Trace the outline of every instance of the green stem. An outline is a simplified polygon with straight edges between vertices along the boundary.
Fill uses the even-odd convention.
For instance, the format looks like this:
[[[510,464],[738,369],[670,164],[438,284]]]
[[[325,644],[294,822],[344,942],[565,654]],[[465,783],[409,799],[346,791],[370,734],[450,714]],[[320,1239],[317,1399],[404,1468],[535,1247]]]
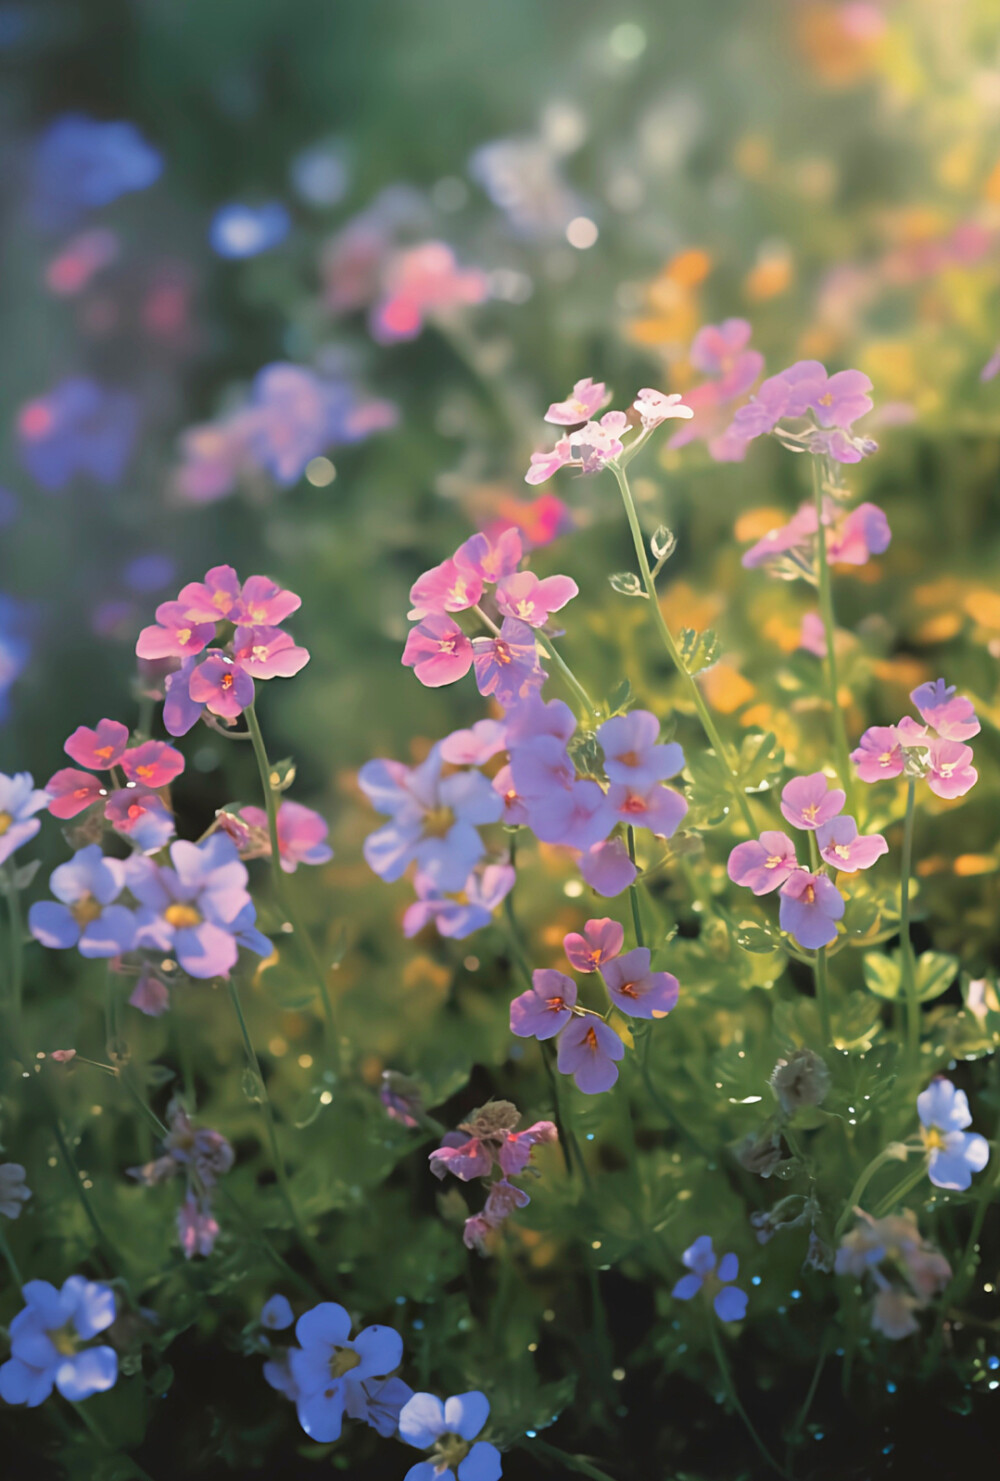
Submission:
[[[51,1126],[72,1184],[89,1223],[99,1244],[110,1259],[113,1265],[124,1271],[127,1264],[121,1251],[106,1233],[95,1211],[84,1187],[76,1161],[59,1121],[57,1113],[54,1108],[50,1112]]]
[[[727,749],[724,745],[704,699],[692,675],[688,673],[660,607],[655,583],[647,558],[644,539],[627,476],[624,470],[613,462],[608,465],[616,478],[622,498],[643,580],[653,616],[665,648],[677,672],[686,685],[708,740],[725,772],[730,790],[750,834],[756,834],[757,830],[748,801],[732,768]]]
[[[816,991],[816,998],[825,1045],[830,1048],[833,1044],[832,1022],[830,1013],[827,952],[826,947],[819,947],[816,951],[813,963]],[[820,868],[820,860],[817,840],[814,830],[808,833],[811,867],[814,873]]]
[[[754,1427],[739,1399],[715,1321],[709,1317],[709,1329],[713,1350],[726,1393],[734,1410],[740,1418],[763,1460],[779,1475],[784,1477],[788,1474],[769,1452]]]
[[[0,1252],[19,1291],[23,1290],[23,1281],[16,1261],[2,1227],[0,1225]]]
[[[917,1159],[917,1165],[880,1203],[875,1210],[874,1217],[879,1219],[889,1212],[891,1208],[909,1193],[927,1175],[927,1169],[923,1157]]]
[[[910,934],[909,889],[911,876],[914,821],[915,778],[908,777],[901,870],[900,901],[900,932],[901,964],[906,1006],[906,1061],[909,1072],[915,1077],[919,1075],[922,1017],[917,988],[915,965]]]
[[[841,783],[846,794],[848,812],[853,813],[854,780],[849,758],[849,750],[843,709],[839,700],[839,685],[835,643],[836,628],[833,603],[832,586],[826,546],[826,527],[824,522],[823,501],[818,458],[814,457],[812,465],[814,498],[818,521],[817,547],[818,593],[827,651],[826,662],[827,679],[832,715],[833,735]]]
[[[629,891],[635,937],[637,947],[643,947],[645,944],[640,912],[637,886],[633,882],[629,887]],[[634,830],[630,823],[627,828],[627,842],[629,857],[634,866],[636,862]]]
[[[834,1240],[838,1241],[853,1213],[855,1207],[859,1205],[862,1194],[877,1171],[889,1161],[897,1160],[891,1151],[884,1149],[863,1169],[851,1190],[834,1230]]]
[[[534,1437],[527,1441],[519,1442],[519,1447],[527,1452],[542,1456],[560,1464],[570,1471],[589,1477],[593,1481],[615,1481],[609,1474],[592,1463],[584,1456],[571,1454],[545,1441]]]
[[[803,1429],[815,1396],[819,1383],[833,1340],[828,1333],[822,1341],[811,1381],[802,1405],[788,1438],[788,1446],[786,1454],[786,1470],[789,1467],[792,1449],[801,1441]]]
[[[583,718],[589,721],[594,719],[600,712],[591,697],[562,657],[549,637],[542,631],[536,630],[536,638],[548,656],[557,666],[563,678],[576,698],[581,709]]]
[[[284,873],[281,867],[277,823],[278,802],[271,780],[271,769],[254,704],[244,711],[264,795],[271,854],[271,869],[276,895],[292,926],[295,939],[309,962],[321,999],[324,1016],[327,1046],[332,1066],[336,1073],[340,1068],[340,1048],[335,1017],[324,968],[309,933],[302,924],[288,890]]]
[[[15,882],[15,871],[13,865],[6,871],[6,894],[10,936],[9,949],[11,974],[10,985],[10,1000],[15,1022],[15,1029],[19,1028],[23,994],[24,968],[24,930],[19,891]]]

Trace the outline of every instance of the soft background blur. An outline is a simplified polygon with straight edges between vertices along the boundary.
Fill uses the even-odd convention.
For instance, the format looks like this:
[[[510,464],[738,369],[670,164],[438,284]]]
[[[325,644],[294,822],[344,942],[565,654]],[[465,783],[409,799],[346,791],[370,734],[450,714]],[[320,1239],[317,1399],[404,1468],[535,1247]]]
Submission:
[[[616,4],[362,0],[34,0],[0,5],[3,267],[0,273],[0,769],[50,775],[74,726],[136,713],[133,640],[155,605],[218,561],[270,574],[304,598],[292,626],[313,660],[295,682],[270,685],[260,708],[272,755],[296,758],[296,794],[330,818],[337,858],[300,886],[331,945],[350,919],[341,985],[348,1030],[363,1047],[371,1079],[402,1056],[444,1095],[508,1053],[506,1002],[476,988],[478,959],[446,943],[408,948],[397,927],[407,888],[382,886],[364,867],[359,844],[373,824],[352,777],[370,755],[409,757],[483,709],[471,683],[431,693],[399,666],[410,582],[491,519],[556,517],[565,533],[535,566],[570,571],[582,587],[564,646],[571,663],[604,695],[627,670],[640,693],[663,675],[637,629],[644,615],[610,591],[606,575],[631,564],[626,527],[603,480],[556,480],[566,511],[521,507],[528,453],[546,441],[539,414],[583,375],[608,380],[619,404],[642,384],[683,391],[696,378],[685,357],[697,328],[734,314],[748,318],[771,373],[803,355],[865,370],[874,380],[876,456],[849,473],[858,495],[885,505],[895,538],[886,556],[838,582],[838,617],[858,634],[843,666],[856,699],[848,732],[897,717],[913,684],[944,671],[996,726],[1000,607],[997,581],[1000,383],[979,380],[1000,336],[1000,46],[992,0],[719,0]],[[758,443],[743,464],[716,466],[700,443],[644,461],[636,487],[651,525],[664,519],[680,536],[665,591],[671,625],[718,628],[726,658],[705,680],[726,726],[773,729],[793,765],[816,756],[818,671],[796,648],[809,593],[739,571],[739,549],[806,496],[796,458]],[[301,477],[245,467],[215,499],[184,485],[184,433],[236,414],[260,368],[280,360],[317,369],[341,386],[346,414]],[[997,946],[996,731],[987,724],[976,762],[993,780],[987,801],[934,813],[920,839],[932,939],[980,972]],[[398,345],[374,340],[354,257],[430,240],[449,242],[461,264],[488,274],[489,301]],[[67,112],[131,122],[164,163],[156,182],[101,207],[56,210],[39,140]],[[97,384],[113,469],[52,480],[33,455],[55,387],[76,376]],[[196,837],[223,801],[256,799],[250,757],[197,730],[178,803],[181,833]],[[373,1310],[388,1280],[413,1295],[421,1267],[453,1276],[462,1257],[439,1228],[389,1269],[363,1275],[368,1231],[360,1220],[344,1241],[359,1306]],[[222,206],[281,202],[290,226],[277,244],[245,259],[214,251],[209,232]],[[308,1065],[287,1050],[310,1034],[290,991],[280,1053],[283,1094],[308,1093]],[[460,980],[467,1016],[460,1029],[427,1020]],[[49,987],[73,1025],[66,964],[48,961]],[[249,1465],[257,1444],[218,1423],[235,1463]],[[352,1166],[328,1173],[338,1195],[372,1172]],[[190,1350],[186,1391],[197,1408],[198,1362]],[[40,845],[54,863],[65,851],[51,827]],[[546,927],[538,901],[524,907],[531,928]]]

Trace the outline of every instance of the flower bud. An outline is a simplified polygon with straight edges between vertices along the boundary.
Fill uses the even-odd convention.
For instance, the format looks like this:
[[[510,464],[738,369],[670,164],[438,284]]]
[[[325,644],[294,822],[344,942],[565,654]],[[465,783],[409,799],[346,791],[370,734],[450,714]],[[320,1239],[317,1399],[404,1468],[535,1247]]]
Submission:
[[[790,1114],[802,1107],[821,1104],[828,1094],[830,1086],[830,1075],[826,1065],[820,1056],[808,1048],[799,1048],[787,1060],[779,1059],[770,1078],[770,1085],[783,1111]]]

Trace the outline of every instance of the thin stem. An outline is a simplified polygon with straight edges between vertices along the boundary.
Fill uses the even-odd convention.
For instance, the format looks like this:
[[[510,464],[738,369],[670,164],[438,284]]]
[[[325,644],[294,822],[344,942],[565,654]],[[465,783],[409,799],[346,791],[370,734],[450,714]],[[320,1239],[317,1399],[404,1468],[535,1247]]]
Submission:
[[[608,465],[616,478],[622,498],[643,580],[653,616],[665,648],[676,670],[686,685],[708,740],[725,772],[730,790],[746,825],[751,834],[756,834],[757,830],[748,801],[732,768],[727,749],[724,745],[703,697],[692,675],[688,673],[660,607],[654,579],[648,563],[643,535],[626,473],[620,466],[613,462]]]
[[[888,1149],[884,1149],[862,1170],[850,1192],[834,1230],[834,1241],[839,1240],[854,1210],[859,1204],[862,1195],[875,1173],[888,1161],[896,1160],[895,1154]]]
[[[0,1252],[19,1291],[23,1290],[23,1281],[16,1261],[2,1227],[0,1225]]]
[[[816,950],[815,967],[816,994],[824,1040],[827,1045],[833,1045],[833,1034],[830,1010],[826,948],[821,947]]]
[[[778,1475],[787,1476],[787,1472],[774,1458],[763,1443],[739,1399],[715,1321],[709,1320],[709,1329],[713,1350],[726,1393],[735,1411],[742,1421],[755,1446],[763,1459]]]
[[[324,968],[309,934],[303,925],[288,891],[284,873],[281,866],[277,822],[278,803],[271,781],[271,769],[254,704],[246,708],[245,714],[263,791],[267,817],[271,856],[270,861],[276,895],[292,926],[295,938],[311,966],[321,1000],[324,1015],[327,1045],[333,1069],[340,1072],[340,1048],[335,1017]]]
[[[59,1121],[57,1113],[54,1108],[50,1112],[51,1125],[59,1150],[67,1169],[73,1187],[99,1244],[111,1258],[111,1263],[124,1271],[127,1263],[119,1248],[106,1233],[95,1211],[84,1187],[76,1161]]]
[[[639,905],[638,891],[634,882],[629,887],[629,891],[635,937],[637,947],[643,947],[645,944]],[[630,823],[627,828],[627,842],[629,857],[634,866],[636,861],[634,830]]]
[[[534,1436],[528,1441],[519,1442],[519,1447],[528,1452],[548,1458],[569,1470],[588,1477],[593,1481],[615,1481],[609,1474],[592,1463],[586,1457],[569,1453]]]
[[[828,1333],[822,1341],[813,1374],[801,1408],[795,1420],[789,1436],[786,1454],[786,1470],[789,1465],[793,1448],[801,1441],[803,1428],[814,1399],[819,1383],[833,1341]]]
[[[24,973],[24,931],[19,892],[15,880],[15,871],[12,865],[6,872],[6,894],[10,936],[9,949],[11,977],[10,982],[10,999],[16,1026],[19,1027],[22,1005]]]
[[[555,663],[568,686],[576,698],[585,719],[590,720],[599,714],[598,707],[558,651],[550,638],[542,631],[536,630],[536,638],[550,659]]]
[[[832,715],[833,736],[840,779],[847,796],[848,811],[853,813],[854,780],[849,758],[849,750],[843,709],[839,700],[839,686],[835,642],[836,629],[830,571],[827,556],[822,490],[819,471],[819,460],[814,456],[812,465],[814,497],[818,523],[817,544],[818,593],[827,651],[826,661],[827,679]]]
[[[909,1193],[928,1173],[924,1159],[920,1157],[914,1169],[881,1201],[874,1213],[874,1218],[880,1218],[887,1214],[891,1208]]]
[[[906,1004],[906,1061],[910,1073],[915,1076],[919,1074],[921,1029],[922,1019],[916,980],[916,972],[910,935],[909,890],[911,876],[914,822],[915,779],[909,776],[908,781],[901,868],[900,901],[900,941],[902,974]]]

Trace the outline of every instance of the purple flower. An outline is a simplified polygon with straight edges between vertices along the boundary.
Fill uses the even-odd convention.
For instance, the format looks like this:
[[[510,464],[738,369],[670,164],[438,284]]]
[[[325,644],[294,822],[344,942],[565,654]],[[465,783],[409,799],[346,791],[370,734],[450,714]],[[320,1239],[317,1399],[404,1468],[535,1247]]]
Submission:
[[[764,360],[760,352],[747,349],[752,331],[750,323],[742,318],[728,318],[718,325],[708,325],[699,330],[692,343],[689,353],[689,359],[692,366],[704,374],[719,378],[714,384],[721,399],[730,400],[745,393],[763,369]]]
[[[837,937],[836,922],[842,918],[845,910],[845,900],[835,886],[825,875],[815,875],[804,869],[799,869],[792,874],[781,888],[779,915],[780,928],[794,937],[800,946],[810,949],[816,949],[830,944]]]
[[[780,807],[783,817],[792,825],[807,831],[814,831],[837,815],[844,805],[845,793],[839,789],[830,789],[826,776],[821,771],[808,775],[794,778],[787,783],[782,791]]]
[[[978,779],[978,772],[971,764],[973,753],[972,748],[953,740],[934,738],[929,745],[927,755],[928,772],[927,776],[928,786],[939,798],[952,799],[965,795],[975,784]]]
[[[624,939],[624,928],[620,923],[608,918],[587,920],[582,934],[569,933],[563,937],[564,952],[573,968],[582,973],[592,973],[597,971],[621,952]]]
[[[579,778],[567,788],[559,789],[529,800],[530,827],[541,841],[586,851],[607,837],[616,821],[614,805],[596,781]]]
[[[844,370],[826,378],[823,388],[813,392],[809,404],[822,426],[846,429],[856,420],[872,409],[872,400],[867,394],[872,388],[872,383],[868,376],[857,370]]]
[[[479,602],[483,589],[483,578],[463,561],[460,552],[454,557],[449,558],[422,574],[410,589],[411,610],[407,613],[409,620],[419,620],[431,614],[442,615],[446,613],[467,610]]]
[[[254,684],[250,674],[230,656],[220,650],[209,650],[203,661],[193,667],[188,682],[188,694],[191,701],[206,708],[213,714],[227,720],[234,720],[254,702]]]
[[[540,579],[532,571],[522,571],[502,578],[497,587],[495,595],[498,609],[503,616],[518,619],[535,628],[544,626],[552,612],[560,610],[578,594],[578,586],[570,577],[558,575]]]
[[[506,733],[508,747],[512,750],[545,735],[553,736],[565,743],[574,735],[576,724],[572,711],[564,701],[558,700],[543,701],[537,691],[532,690],[506,715]]]
[[[113,485],[121,479],[131,456],[138,430],[139,404],[130,392],[110,390],[89,379],[77,377],[63,380],[51,392],[22,406],[17,419],[18,452],[23,466],[40,485],[54,492],[63,489],[76,475],[87,475],[103,485]]]
[[[650,950],[644,947],[638,947],[607,963],[603,970],[603,978],[612,1002],[620,1011],[628,1016],[645,1019],[657,1019],[666,1016],[676,1005],[679,993],[679,984],[675,976],[667,972],[651,972],[650,967]]]
[[[597,1094],[611,1088],[618,1078],[617,1062],[623,1058],[625,1050],[622,1040],[599,1016],[588,1014],[582,1017],[575,1017],[563,1030],[559,1037],[557,1065],[560,1073],[572,1075],[578,1088],[585,1094]]]
[[[253,903],[246,890],[247,872],[230,837],[216,833],[200,845],[179,839],[170,846],[171,865],[158,865],[148,858],[134,857],[125,864],[129,888],[141,905],[137,944],[171,952],[188,975],[202,979],[227,975],[238,959],[238,935],[254,925]],[[255,949],[270,945],[254,931]]]
[[[449,764],[457,766],[480,766],[507,747],[507,728],[505,722],[491,719],[477,721],[471,728],[454,731],[440,743],[442,759]]]
[[[15,1163],[1,1163],[0,1168],[0,1213],[10,1220],[18,1219],[23,1204],[31,1198],[32,1194],[26,1183],[26,1170],[22,1165]]]
[[[936,730],[943,739],[964,742],[979,733],[981,727],[970,699],[956,695],[956,686],[946,686],[944,679],[940,678],[935,681],[923,684],[911,692],[910,698],[925,722]]]
[[[608,800],[621,820],[635,827],[646,828],[658,837],[671,838],[689,809],[686,799],[673,789],[658,783],[639,789],[614,782],[607,791]]]
[[[702,1235],[683,1254],[682,1261],[691,1273],[681,1278],[672,1290],[674,1299],[688,1301],[704,1288],[713,1298],[713,1308],[721,1321],[739,1321],[745,1317],[748,1300],[747,1293],[732,1284],[738,1278],[739,1264],[736,1254],[728,1253],[717,1259],[710,1236]]]
[[[654,783],[676,775],[685,765],[682,748],[677,743],[659,744],[660,722],[654,714],[645,710],[633,710],[626,714],[613,717],[597,728],[597,736],[604,753],[605,772],[609,780],[644,792]]]
[[[430,1393],[416,1392],[404,1406],[399,1417],[399,1436],[406,1443],[416,1448],[432,1452],[430,1459],[420,1462],[408,1470],[404,1481],[470,1481],[499,1481],[502,1473],[501,1454],[492,1443],[475,1440],[486,1424],[491,1408],[484,1393],[473,1391],[442,1401]]]
[[[441,892],[460,891],[485,851],[477,827],[499,820],[504,804],[486,777],[475,771],[459,772],[442,779],[443,760],[439,746],[435,746],[422,764],[412,769],[392,760],[369,761],[359,772],[358,783],[374,807],[392,819],[365,840],[364,855],[373,871],[388,882],[399,879],[412,862]]]
[[[32,170],[32,211],[41,226],[52,229],[63,229],[88,210],[107,205],[127,193],[144,190],[157,181],[163,169],[163,157],[150,146],[133,124],[125,121],[100,121],[78,113],[68,113],[55,118],[38,140]]]
[[[532,975],[532,988],[515,998],[510,1005],[510,1030],[518,1037],[546,1040],[553,1037],[570,1022],[577,999],[577,987],[573,979],[557,969],[535,969]]]
[[[50,887],[58,900],[36,902],[30,907],[28,921],[30,932],[41,944],[51,949],[67,949],[77,945],[84,958],[107,958],[131,950],[136,936],[136,918],[131,910],[115,903],[126,884],[126,865],[121,861],[104,857],[97,843],[79,850],[71,861],[56,868],[50,877]]]
[[[830,562],[858,566],[866,564],[870,556],[884,553],[891,541],[891,532],[884,511],[877,505],[867,502],[859,505],[844,517],[834,520],[832,524],[825,515],[827,555]],[[839,461],[852,461],[843,458]]]
[[[11,1358],[0,1367],[0,1396],[8,1403],[36,1407],[49,1396],[54,1385],[67,1400],[76,1403],[113,1387],[119,1370],[116,1350],[108,1345],[85,1345],[111,1325],[116,1315],[115,1295],[110,1287],[74,1275],[65,1280],[60,1291],[45,1280],[31,1280],[23,1286],[25,1306],[10,1322]]]
[[[728,876],[734,883],[751,889],[754,894],[760,896],[779,888],[799,866],[794,843],[782,831],[768,830],[761,833],[759,840],[752,840],[735,846],[728,857]]]
[[[173,816],[157,792],[133,786],[115,791],[106,802],[105,817],[115,830],[129,839],[137,849],[144,853],[157,853],[176,833]]]
[[[888,852],[888,844],[882,835],[859,835],[856,820],[852,817],[843,814],[820,826],[815,832],[821,858],[828,864],[842,872],[853,872],[871,867],[880,857]]]
[[[619,895],[636,880],[638,872],[620,838],[614,838],[594,845],[581,853],[578,859],[578,867],[585,882],[597,893],[608,899]]]
[[[449,1173],[466,1182],[488,1176],[493,1164],[493,1152],[480,1138],[459,1130],[445,1133],[441,1146],[429,1155],[430,1170],[435,1177],[442,1179]]]
[[[472,645],[476,682],[482,696],[494,696],[500,704],[509,707],[543,684],[547,676],[539,663],[533,627],[515,617],[506,616],[498,636],[474,638]]]
[[[463,678],[473,663],[474,647],[472,642],[453,618],[445,614],[432,613],[411,629],[406,641],[401,661],[404,666],[412,667],[418,680],[427,687],[442,687]]]
[[[351,1340],[351,1319],[345,1308],[335,1303],[322,1302],[298,1318],[295,1330],[298,1346],[290,1348],[289,1363],[297,1391],[297,1413],[302,1429],[314,1440],[325,1443],[339,1439],[345,1406],[349,1413],[367,1406],[364,1382],[385,1377],[401,1364],[403,1353],[402,1339],[394,1329],[376,1325],[365,1328]]]
[[[981,1135],[964,1131],[972,1119],[966,1094],[945,1078],[937,1077],[917,1098],[917,1108],[921,1124],[921,1136],[928,1155],[928,1176],[935,1186],[950,1190],[963,1191],[970,1187],[972,1173],[982,1171],[989,1159],[989,1144]]]
[[[39,832],[41,824],[36,814],[48,804],[50,797],[45,790],[35,789],[31,774],[25,772],[11,775],[0,773],[0,866],[13,855],[15,851]]]
[[[418,900],[406,910],[403,920],[403,930],[406,937],[412,937],[433,919],[441,936],[450,939],[463,939],[489,924],[496,909],[513,887],[516,879],[516,870],[508,864],[490,864],[476,869],[469,875],[460,899],[452,899],[436,888],[432,879],[419,873],[413,881]]]

